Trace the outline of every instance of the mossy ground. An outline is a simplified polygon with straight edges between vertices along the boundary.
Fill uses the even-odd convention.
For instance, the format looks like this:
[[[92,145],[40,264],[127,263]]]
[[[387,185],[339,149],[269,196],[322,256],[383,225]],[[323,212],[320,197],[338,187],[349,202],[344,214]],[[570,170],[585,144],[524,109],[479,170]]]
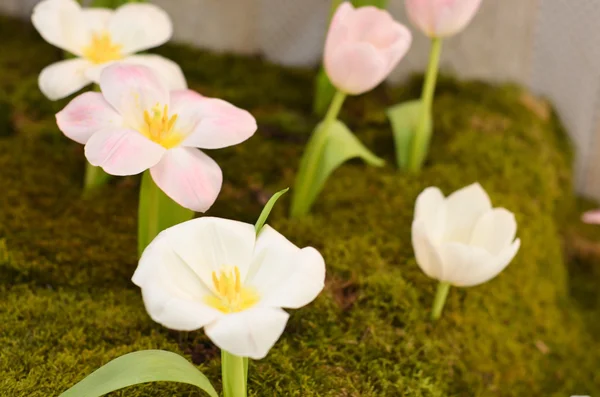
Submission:
[[[349,100],[341,116],[366,145],[389,161],[384,169],[369,168],[358,162],[346,164],[333,175],[310,216],[300,220],[286,219],[287,196],[276,207],[269,222],[300,246],[313,245],[323,253],[328,268],[327,288],[312,305],[293,312],[285,333],[266,359],[251,364],[250,396],[568,396],[574,394],[600,395],[599,261],[567,265],[561,245],[563,230],[576,205],[571,190],[569,147],[558,122],[546,106],[514,85],[494,87],[478,82],[458,83],[449,79],[441,81],[435,103],[435,134],[429,163],[418,177],[400,173],[393,167],[393,145],[384,107],[418,94],[419,81],[397,89],[381,88],[366,96]],[[37,91],[37,72],[61,56],[22,23],[0,18],[1,47],[0,66],[0,102],[11,118],[0,132],[0,396],[53,397],[107,361],[134,350],[158,348],[182,353],[197,364],[219,388],[220,366],[218,352],[201,332],[182,334],[169,331],[151,321],[130,278],[136,266],[136,209],[138,178],[119,178],[90,197],[82,198],[80,192],[84,162],[81,147],[60,135],[52,117],[66,102],[50,103]],[[210,152],[223,168],[226,181],[219,200],[207,214],[253,222],[270,194],[291,184],[304,144],[317,120],[310,114],[313,71],[280,68],[256,59],[213,54],[170,45],[158,51],[181,64],[193,88],[206,95],[221,97],[251,111],[260,122],[257,135],[241,146]],[[436,285],[421,272],[415,262],[409,237],[415,197],[427,186],[437,185],[447,193],[477,180],[488,190],[495,204],[516,212],[522,247],[514,262],[496,279],[480,287],[452,290],[441,321],[433,324],[428,316]],[[200,392],[184,385],[152,384],[114,393],[118,396],[201,396]]]

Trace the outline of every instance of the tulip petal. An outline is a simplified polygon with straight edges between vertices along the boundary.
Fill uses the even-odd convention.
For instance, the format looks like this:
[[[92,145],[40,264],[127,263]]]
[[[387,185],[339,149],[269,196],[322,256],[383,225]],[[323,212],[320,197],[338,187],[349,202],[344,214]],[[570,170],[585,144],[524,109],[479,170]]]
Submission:
[[[86,144],[90,137],[99,130],[111,127],[118,128],[122,126],[122,117],[108,104],[100,93],[92,92],[87,92],[80,95],[74,99],[60,112],[56,116],[57,123],[60,130],[69,138],[81,144]]]
[[[586,223],[592,224],[596,224],[600,225],[600,210],[592,210],[594,211],[589,211],[583,214],[582,217],[582,221]]]
[[[439,280],[450,283],[452,285],[460,287],[466,287],[476,285],[482,283],[481,278],[477,276],[494,264],[494,257],[486,250],[482,248],[469,246],[462,243],[452,242],[441,245],[440,250],[441,256],[443,263],[443,273]]]
[[[226,315],[205,327],[206,334],[218,347],[232,354],[253,359],[260,359],[264,358],[283,333],[289,314],[280,309],[261,307],[256,307],[245,311]]]
[[[429,277],[440,280],[443,276],[443,263],[434,245],[431,241],[427,231],[427,227],[424,221],[420,220],[415,220],[412,225],[412,243],[417,263],[424,273]]]
[[[348,94],[359,95],[372,89],[384,80],[387,75],[388,63],[371,43],[361,42],[356,43],[345,43],[330,53],[326,53],[324,64],[327,74],[335,87]]]
[[[520,247],[520,239],[516,239],[513,243],[506,247],[488,263],[481,263],[473,269],[470,275],[470,284],[464,286],[475,286],[486,282],[494,278],[506,268],[514,258]]]
[[[214,160],[199,150],[192,148],[178,148],[168,150],[161,162],[151,169],[151,174],[154,181],[168,196],[182,206],[197,212],[206,212],[215,201],[221,189],[223,176],[220,168]]]
[[[427,233],[432,242],[439,242],[444,235],[446,223],[446,207],[445,198],[442,192],[436,187],[429,187],[419,194],[416,201],[414,220],[423,222],[424,233]]]
[[[102,167],[107,173],[118,176],[133,175],[138,174],[156,165],[161,159],[166,151],[163,147],[148,139],[135,130],[123,128],[108,128],[99,131],[92,135],[85,146],[85,156],[92,165]]]
[[[109,25],[109,31],[113,40],[123,46],[122,51],[126,54],[130,54],[147,50],[161,45],[165,43],[172,37],[173,31],[172,23],[167,13],[159,7],[151,4],[144,4],[128,3],[118,8],[111,19]]]
[[[446,198],[446,207],[447,215],[445,240],[463,243],[469,243],[472,233],[476,223],[482,215],[491,210],[492,206],[489,197],[480,184],[475,183],[453,193]]]
[[[481,4],[481,0],[406,0],[406,7],[409,17],[413,23],[427,35],[431,37],[447,37],[455,34],[464,29],[474,16]]]
[[[252,258],[255,241],[255,231],[253,225],[236,221],[210,217],[202,217],[178,225],[166,230],[164,234],[173,250],[200,278],[210,290],[214,291],[212,273],[217,272],[224,267],[238,267],[242,280],[246,277]]]
[[[306,305],[315,299],[324,287],[325,275],[325,265],[324,260],[320,253],[311,247],[300,249],[290,242],[282,235],[266,224],[262,230],[257,240],[253,261],[246,282],[257,289],[261,297],[260,306],[291,308],[295,309]]]
[[[123,63],[130,64],[136,64],[149,67],[166,83],[170,91],[187,89],[187,83],[184,75],[179,65],[173,61],[159,55],[151,54],[147,54],[143,55],[132,55],[122,60]]]
[[[87,27],[94,33],[101,34],[106,32],[108,28],[109,22],[114,13],[113,9],[103,8],[86,8],[82,10],[82,14],[85,21]]]
[[[251,137],[257,129],[257,125],[253,116],[248,112],[220,99],[207,98],[190,90],[171,92],[171,109],[178,117],[175,127],[176,130],[188,136],[182,143],[183,146],[211,149],[223,148],[241,143]]]
[[[203,303],[203,299],[211,293],[202,280],[180,256],[171,248],[166,234],[167,232],[163,232],[147,247],[132,278],[133,282],[142,289],[143,300],[147,311],[153,320],[171,329],[183,331],[191,331],[196,330],[213,321],[222,314],[218,311]]]
[[[86,21],[83,15],[80,5],[74,0],[46,0],[38,3],[33,10],[32,19],[33,24],[42,37],[49,43],[57,47],[79,56],[83,54],[83,49],[90,39],[90,31],[86,26]]]
[[[86,60],[77,58],[61,61],[50,65],[43,69],[38,78],[39,87],[43,94],[50,100],[56,100],[64,98],[80,90],[92,82],[85,76],[85,71],[90,67],[90,63]]]
[[[169,104],[169,92],[165,83],[148,67],[136,65],[129,65],[117,63],[105,68],[100,77],[100,87],[105,98],[123,117],[130,127],[135,128],[139,128],[144,122],[144,112],[152,108],[157,105],[161,106]]]
[[[512,243],[516,235],[517,225],[514,215],[504,208],[496,208],[487,212],[479,218],[472,233],[470,244],[474,246],[478,246],[485,249],[493,255],[497,255]]]

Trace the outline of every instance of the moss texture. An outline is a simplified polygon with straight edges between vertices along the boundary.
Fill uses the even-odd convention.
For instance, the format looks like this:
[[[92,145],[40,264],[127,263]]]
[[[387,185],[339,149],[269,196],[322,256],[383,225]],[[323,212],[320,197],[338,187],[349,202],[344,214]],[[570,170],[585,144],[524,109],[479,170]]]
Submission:
[[[419,79],[397,89],[382,88],[364,97],[350,99],[341,116],[364,143],[389,161],[385,169],[373,169],[354,161],[336,171],[308,218],[293,221],[286,219],[287,197],[276,206],[269,222],[297,244],[317,246],[326,259],[328,274],[326,290],[311,306],[293,312],[285,333],[266,359],[251,364],[250,396],[562,396],[600,393],[599,271],[591,265],[568,265],[563,256],[561,233],[576,205],[571,190],[570,156],[566,138],[550,108],[518,87],[441,80],[435,103],[435,134],[430,161],[420,176],[401,174],[393,167],[392,137],[384,113],[385,106],[419,95]],[[138,178],[119,178],[87,199],[80,196],[83,167],[82,148],[61,136],[52,117],[66,102],[50,103],[35,87],[39,70],[61,56],[22,23],[0,18],[3,51],[0,60],[0,130],[0,389],[1,396],[45,397],[57,395],[103,363],[131,351],[156,347],[181,353],[197,364],[220,387],[219,353],[201,332],[182,334],[169,331],[151,321],[130,278],[136,266],[136,209]],[[181,64],[193,88],[206,95],[221,97],[251,111],[260,122],[257,135],[242,145],[211,153],[223,168],[226,181],[220,198],[208,214],[254,222],[269,194],[292,184],[301,151],[316,120],[310,113],[313,72],[270,66],[259,59],[212,54],[179,46],[168,46],[158,51]],[[436,285],[419,270],[411,253],[410,228],[415,197],[427,186],[437,185],[447,193],[477,180],[489,191],[495,205],[515,211],[523,244],[515,260],[498,278],[478,288],[452,289],[442,319],[436,325],[427,320]],[[203,394],[185,385],[155,384],[127,389],[114,396],[199,396]]]

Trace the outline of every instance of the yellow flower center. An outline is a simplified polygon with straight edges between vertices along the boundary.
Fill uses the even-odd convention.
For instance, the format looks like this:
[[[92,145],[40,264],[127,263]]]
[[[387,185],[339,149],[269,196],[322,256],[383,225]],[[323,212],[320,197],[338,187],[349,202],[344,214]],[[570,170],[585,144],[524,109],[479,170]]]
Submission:
[[[171,116],[170,117],[168,105],[162,106],[157,103],[149,112],[148,110],[144,111],[144,122],[140,131],[144,136],[168,149],[178,146],[183,140],[185,136],[173,130],[178,117],[177,113]]]
[[[95,64],[101,64],[122,59],[123,55],[121,51],[123,46],[119,44],[113,43],[113,42],[109,33],[105,32],[106,33],[93,33],[91,43],[83,49],[83,56],[91,62]]]
[[[228,268],[219,272],[213,272],[212,275],[213,284],[217,294],[209,296],[204,300],[207,304],[225,313],[233,313],[245,310],[255,305],[259,300],[259,296],[253,287],[244,287],[241,282],[240,272],[237,266],[232,268]]]

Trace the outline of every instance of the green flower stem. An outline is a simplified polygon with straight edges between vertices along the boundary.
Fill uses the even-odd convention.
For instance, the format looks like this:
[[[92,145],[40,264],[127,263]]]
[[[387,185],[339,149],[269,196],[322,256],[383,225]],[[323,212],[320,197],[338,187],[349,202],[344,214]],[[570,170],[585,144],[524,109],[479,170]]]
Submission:
[[[316,129],[309,141],[302,157],[292,197],[291,217],[296,218],[307,214],[309,209],[303,203],[307,200],[306,196],[309,190],[308,187],[314,181],[317,170],[318,162],[315,155],[322,152],[327,140],[329,129],[332,123],[336,121],[339,113],[346,97],[345,92],[337,91],[330,105],[323,123],[323,127]]]
[[[247,397],[247,362],[245,358],[237,356],[222,350],[221,359],[222,357],[222,380],[224,397]]]
[[[431,46],[429,64],[423,88],[421,100],[421,112],[418,126],[413,138],[412,147],[412,154],[410,157],[409,170],[415,172],[420,170],[424,161],[426,152],[426,148],[429,144],[425,129],[427,124],[427,120],[431,117],[433,100],[434,96],[439,68],[440,59],[442,48],[442,38],[433,38]],[[423,156],[417,155],[423,152]]]
[[[86,161],[86,166],[84,180],[84,195],[103,185],[110,179],[110,175],[105,172],[102,168],[91,165],[90,163]]]
[[[438,320],[440,317],[444,307],[450,288],[450,284],[445,282],[439,282],[438,286],[435,299],[433,305],[431,316],[432,320]]]

